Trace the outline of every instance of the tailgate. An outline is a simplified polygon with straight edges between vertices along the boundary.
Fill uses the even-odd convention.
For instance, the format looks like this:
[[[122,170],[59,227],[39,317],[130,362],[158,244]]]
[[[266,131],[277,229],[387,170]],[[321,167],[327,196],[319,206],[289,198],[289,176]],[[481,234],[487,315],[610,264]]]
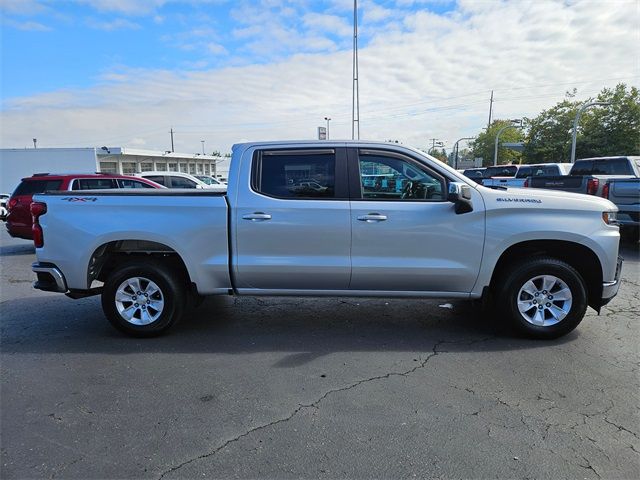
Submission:
[[[566,191],[572,191],[578,193],[583,193],[583,186],[584,177],[580,176],[541,176],[539,177],[532,177],[530,181],[530,187],[535,188],[554,189]],[[587,191],[585,186],[584,191]]]
[[[620,202],[626,204],[640,203],[640,179],[630,179],[628,180],[616,180],[612,182],[612,186],[610,188],[610,200],[614,201],[614,203]]]

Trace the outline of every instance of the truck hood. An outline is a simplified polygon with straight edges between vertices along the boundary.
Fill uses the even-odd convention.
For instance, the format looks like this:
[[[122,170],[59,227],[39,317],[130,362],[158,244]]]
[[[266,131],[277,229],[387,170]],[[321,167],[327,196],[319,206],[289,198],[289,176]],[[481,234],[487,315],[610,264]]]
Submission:
[[[567,209],[602,211],[618,211],[616,205],[609,200],[591,195],[573,193],[555,190],[549,190],[534,188],[518,188],[494,189],[478,186],[479,189],[488,205],[503,206],[535,206],[545,208],[568,210]]]

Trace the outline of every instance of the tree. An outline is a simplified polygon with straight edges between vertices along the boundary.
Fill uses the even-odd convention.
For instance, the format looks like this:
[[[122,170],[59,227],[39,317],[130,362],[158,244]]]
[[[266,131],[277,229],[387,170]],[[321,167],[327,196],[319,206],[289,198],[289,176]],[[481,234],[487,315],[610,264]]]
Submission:
[[[439,160],[445,163],[447,163],[448,157],[444,148],[443,148],[439,151],[436,149],[432,149],[430,155]]]
[[[510,120],[494,120],[489,128],[484,130],[477,135],[476,139],[470,142],[470,148],[475,158],[479,157],[483,158],[483,166],[488,166],[493,165],[496,135],[501,128],[511,124]],[[510,143],[522,141],[523,135],[521,129],[515,128],[508,128],[502,131],[499,140],[500,143],[498,155],[498,164],[519,163],[521,158],[521,154],[513,150],[507,149],[501,146],[504,143]]]
[[[591,107],[584,111],[579,121],[576,149],[576,158],[583,158],[595,156],[628,155],[640,153],[640,93],[636,87],[627,88],[626,84],[619,84],[613,89],[604,88],[597,97],[597,101],[610,102],[612,106],[602,107]],[[576,90],[572,93],[567,92],[567,98],[549,109],[543,111],[534,119],[526,119],[527,137],[524,153],[525,163],[566,162],[570,160],[572,129],[576,113],[585,100],[579,101],[573,100]]]
[[[610,106],[590,109],[585,112],[586,118],[581,119],[580,135],[578,136],[576,148],[576,158],[583,158],[595,156],[634,155],[640,154],[640,92],[637,87],[632,87],[628,90],[626,85],[619,84],[613,89],[604,88],[597,97],[597,101],[611,103]]]

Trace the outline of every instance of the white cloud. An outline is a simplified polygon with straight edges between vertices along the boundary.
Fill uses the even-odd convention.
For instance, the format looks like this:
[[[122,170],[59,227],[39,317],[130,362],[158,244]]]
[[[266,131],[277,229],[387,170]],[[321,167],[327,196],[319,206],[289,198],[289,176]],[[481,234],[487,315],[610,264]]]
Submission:
[[[102,21],[94,19],[89,19],[86,24],[92,28],[100,30],[108,31],[123,30],[136,30],[142,28],[139,24],[123,18],[119,18],[109,21]]]
[[[5,24],[14,28],[25,31],[38,31],[42,32],[47,31],[51,31],[52,29],[46,25],[39,22],[33,21],[18,21],[10,19],[5,20]]]
[[[442,17],[425,11],[394,18],[371,31],[371,41],[360,52],[361,137],[398,140],[423,147],[431,137],[446,140],[448,149],[457,138],[474,135],[487,123],[489,90],[495,90],[494,114],[496,118],[531,116],[562,99],[564,91],[576,86],[581,99],[621,80],[638,86],[640,71],[635,42],[639,17],[636,1],[611,3],[554,1],[501,3],[491,7],[468,0],[461,0],[458,9]],[[98,86],[3,100],[1,144],[5,147],[23,145],[26,137],[37,136],[42,146],[132,144],[133,139],[144,139],[148,148],[166,149],[169,140],[167,130],[174,125],[177,150],[199,151],[201,138],[214,149],[228,150],[231,144],[242,139],[313,138],[324,116],[332,116],[332,138],[350,138],[351,86],[351,53],[348,49],[331,51],[330,40],[278,24],[260,29],[258,21],[241,26],[251,30],[245,37],[267,50],[280,48],[279,42],[305,42],[306,51],[314,41],[322,53],[297,54],[264,64],[220,68],[196,72],[120,69],[102,77]]]

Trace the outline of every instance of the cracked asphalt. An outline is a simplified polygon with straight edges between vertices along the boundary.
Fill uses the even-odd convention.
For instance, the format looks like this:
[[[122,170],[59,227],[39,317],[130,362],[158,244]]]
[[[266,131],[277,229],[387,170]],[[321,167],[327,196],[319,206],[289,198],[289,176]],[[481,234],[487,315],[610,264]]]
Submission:
[[[5,478],[372,478],[640,478],[640,257],[637,244],[624,246],[623,282],[618,297],[598,316],[591,310],[576,331],[556,341],[533,341],[510,336],[463,302],[367,299],[211,298],[191,314],[168,336],[145,340],[122,337],[103,318],[98,297],[76,300],[31,289],[33,250],[28,242],[12,239],[3,230],[0,234],[0,344],[1,348],[0,419],[0,477]]]

